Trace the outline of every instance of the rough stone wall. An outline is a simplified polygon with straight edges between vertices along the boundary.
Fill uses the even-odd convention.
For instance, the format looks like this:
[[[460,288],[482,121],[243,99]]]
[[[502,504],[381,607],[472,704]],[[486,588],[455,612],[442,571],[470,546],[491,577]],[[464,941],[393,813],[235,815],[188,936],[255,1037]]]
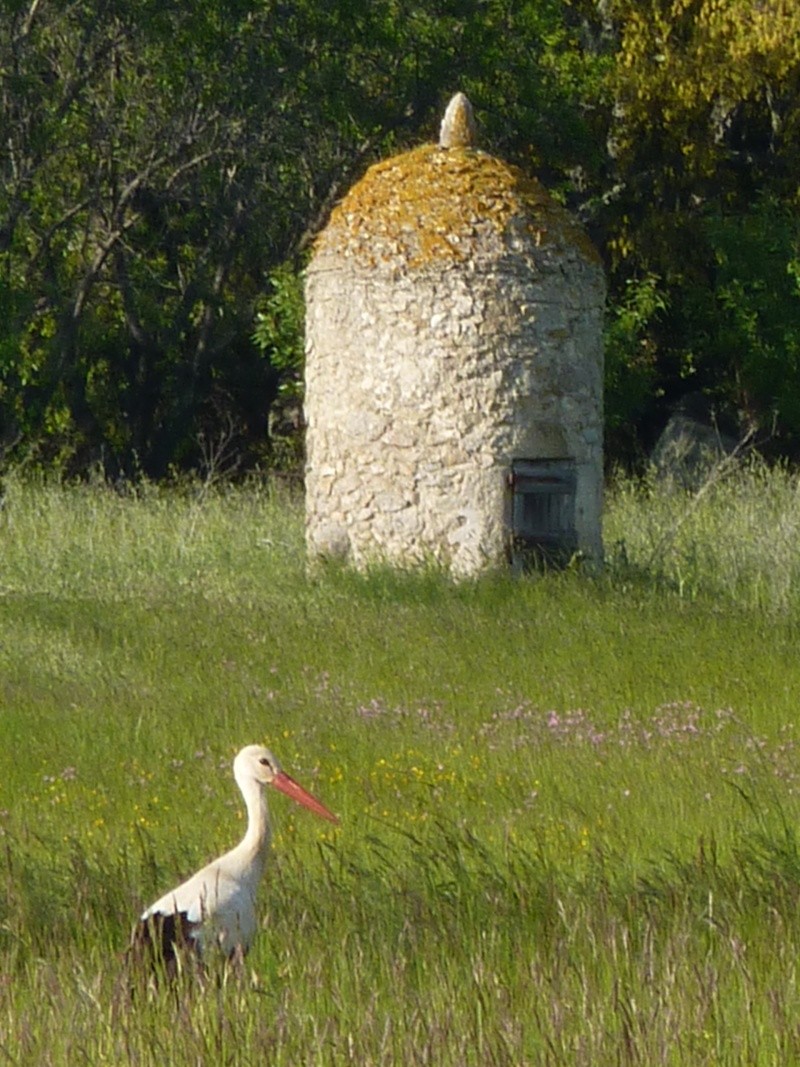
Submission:
[[[597,559],[601,554],[600,522],[602,485],[602,311],[606,286],[598,262],[569,240],[540,244],[527,225],[485,236],[469,257],[409,271],[378,261],[368,266],[330,246],[319,248],[307,274],[306,418],[307,422],[307,535],[310,554],[345,556],[360,565],[377,558],[404,564],[433,557],[463,576],[504,561],[508,547],[510,500],[507,478],[513,458],[572,457],[577,471],[576,523],[579,546]]]

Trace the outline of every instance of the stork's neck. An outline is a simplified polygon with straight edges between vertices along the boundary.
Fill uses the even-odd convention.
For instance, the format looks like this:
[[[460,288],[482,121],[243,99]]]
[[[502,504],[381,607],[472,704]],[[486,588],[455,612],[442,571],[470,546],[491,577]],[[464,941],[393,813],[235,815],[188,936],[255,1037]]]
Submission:
[[[268,807],[264,788],[251,778],[240,784],[247,811],[248,823],[246,832],[239,846],[242,852],[254,858],[265,856],[269,846],[271,833]]]

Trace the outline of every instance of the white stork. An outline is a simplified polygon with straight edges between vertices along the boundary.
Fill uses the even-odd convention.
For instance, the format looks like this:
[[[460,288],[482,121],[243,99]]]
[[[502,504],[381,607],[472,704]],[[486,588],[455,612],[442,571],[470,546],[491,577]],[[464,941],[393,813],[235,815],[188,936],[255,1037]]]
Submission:
[[[129,952],[134,959],[150,958],[154,963],[160,962],[169,975],[175,972],[182,957],[181,950],[202,959],[215,951],[228,959],[241,959],[250,947],[257,928],[255,904],[257,889],[264,870],[271,834],[269,816],[264,786],[270,785],[326,819],[338,823],[337,817],[286,773],[269,750],[256,744],[240,750],[233,763],[234,777],[244,797],[248,818],[246,834],[238,845],[201,869],[186,881],[163,895],[143,912],[133,931]]]

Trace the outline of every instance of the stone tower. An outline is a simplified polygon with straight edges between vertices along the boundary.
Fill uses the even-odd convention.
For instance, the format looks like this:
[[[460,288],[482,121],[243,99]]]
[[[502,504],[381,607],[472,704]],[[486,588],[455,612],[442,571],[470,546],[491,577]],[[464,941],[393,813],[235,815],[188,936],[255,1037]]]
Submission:
[[[577,551],[598,561],[602,554],[602,318],[606,284],[599,257],[579,225],[534,178],[474,147],[474,123],[468,99],[457,93],[446,110],[439,145],[428,144],[373,165],[335,209],[315,248],[306,279],[307,545],[311,556],[339,556],[361,565],[377,559],[402,564],[434,559],[462,577],[495,566],[545,559],[563,561]]]

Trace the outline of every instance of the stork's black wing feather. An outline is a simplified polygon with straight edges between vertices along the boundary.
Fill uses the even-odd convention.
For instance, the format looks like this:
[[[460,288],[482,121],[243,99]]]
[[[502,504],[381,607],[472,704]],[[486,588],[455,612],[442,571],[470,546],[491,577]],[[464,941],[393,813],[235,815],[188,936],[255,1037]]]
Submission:
[[[170,976],[175,974],[180,960],[198,956],[199,947],[194,934],[199,924],[190,920],[185,912],[162,913],[157,912],[139,921],[132,932],[128,955],[133,962],[149,966]]]

